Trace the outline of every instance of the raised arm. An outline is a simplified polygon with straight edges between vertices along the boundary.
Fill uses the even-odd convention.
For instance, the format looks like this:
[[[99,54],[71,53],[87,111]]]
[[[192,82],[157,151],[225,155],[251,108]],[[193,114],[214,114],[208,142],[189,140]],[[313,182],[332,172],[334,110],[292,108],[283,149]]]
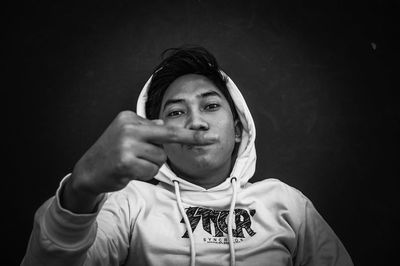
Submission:
[[[71,175],[63,181],[55,197],[46,202],[36,213],[34,226],[24,260],[22,265],[83,265],[87,257],[87,252],[95,241],[107,241],[107,238],[114,238],[123,239],[128,235],[120,237],[109,234],[98,235],[97,225],[107,227],[107,222],[103,222],[108,212],[100,212],[102,223],[96,223],[96,218],[105,200],[104,195],[109,192],[118,191],[126,187],[131,180],[148,180],[154,177],[167,158],[161,144],[174,142],[198,145],[208,144],[216,140],[216,136],[207,136],[204,132],[164,126],[161,120],[151,121],[140,117],[129,111],[124,111],[117,116],[100,137],[81,158],[76,164]],[[120,204],[108,205],[108,207],[117,206]],[[122,240],[123,245],[130,245]],[[123,258],[116,258],[116,260],[123,260]],[[120,224],[126,223],[125,219]],[[106,227],[103,231],[108,232]]]

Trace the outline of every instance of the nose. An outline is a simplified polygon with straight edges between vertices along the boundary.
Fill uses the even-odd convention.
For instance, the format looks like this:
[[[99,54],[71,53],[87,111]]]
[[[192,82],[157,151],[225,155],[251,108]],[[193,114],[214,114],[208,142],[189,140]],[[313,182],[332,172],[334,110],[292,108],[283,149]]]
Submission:
[[[191,112],[190,116],[188,120],[188,124],[187,127],[192,130],[208,130],[209,128],[209,124],[204,119],[200,113],[196,112]]]

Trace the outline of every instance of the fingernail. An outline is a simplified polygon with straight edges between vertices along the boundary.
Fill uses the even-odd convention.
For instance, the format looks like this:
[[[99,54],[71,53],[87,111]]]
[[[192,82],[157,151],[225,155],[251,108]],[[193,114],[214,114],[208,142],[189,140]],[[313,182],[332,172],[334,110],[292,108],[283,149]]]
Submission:
[[[153,120],[153,122],[157,125],[161,125],[159,126],[164,125],[164,121],[160,119],[156,119],[158,120]]]

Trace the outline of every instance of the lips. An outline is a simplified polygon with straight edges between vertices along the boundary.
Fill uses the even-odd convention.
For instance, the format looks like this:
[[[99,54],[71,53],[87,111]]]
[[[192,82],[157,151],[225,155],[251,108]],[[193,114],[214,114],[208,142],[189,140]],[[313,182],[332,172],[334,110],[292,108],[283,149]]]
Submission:
[[[206,145],[182,145],[183,147],[184,148],[188,150],[204,150],[211,146],[212,145],[214,144],[208,144]]]

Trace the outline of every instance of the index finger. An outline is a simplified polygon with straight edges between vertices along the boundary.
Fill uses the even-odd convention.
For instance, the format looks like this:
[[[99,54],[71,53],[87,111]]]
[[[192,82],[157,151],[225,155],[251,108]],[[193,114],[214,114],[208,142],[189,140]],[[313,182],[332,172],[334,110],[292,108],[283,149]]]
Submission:
[[[178,127],[157,125],[151,126],[143,126],[142,129],[149,128],[146,131],[145,138],[151,142],[158,144],[173,143],[177,143],[191,145],[206,145],[211,144],[217,141],[219,137],[215,134],[206,131],[198,130],[192,130]]]

